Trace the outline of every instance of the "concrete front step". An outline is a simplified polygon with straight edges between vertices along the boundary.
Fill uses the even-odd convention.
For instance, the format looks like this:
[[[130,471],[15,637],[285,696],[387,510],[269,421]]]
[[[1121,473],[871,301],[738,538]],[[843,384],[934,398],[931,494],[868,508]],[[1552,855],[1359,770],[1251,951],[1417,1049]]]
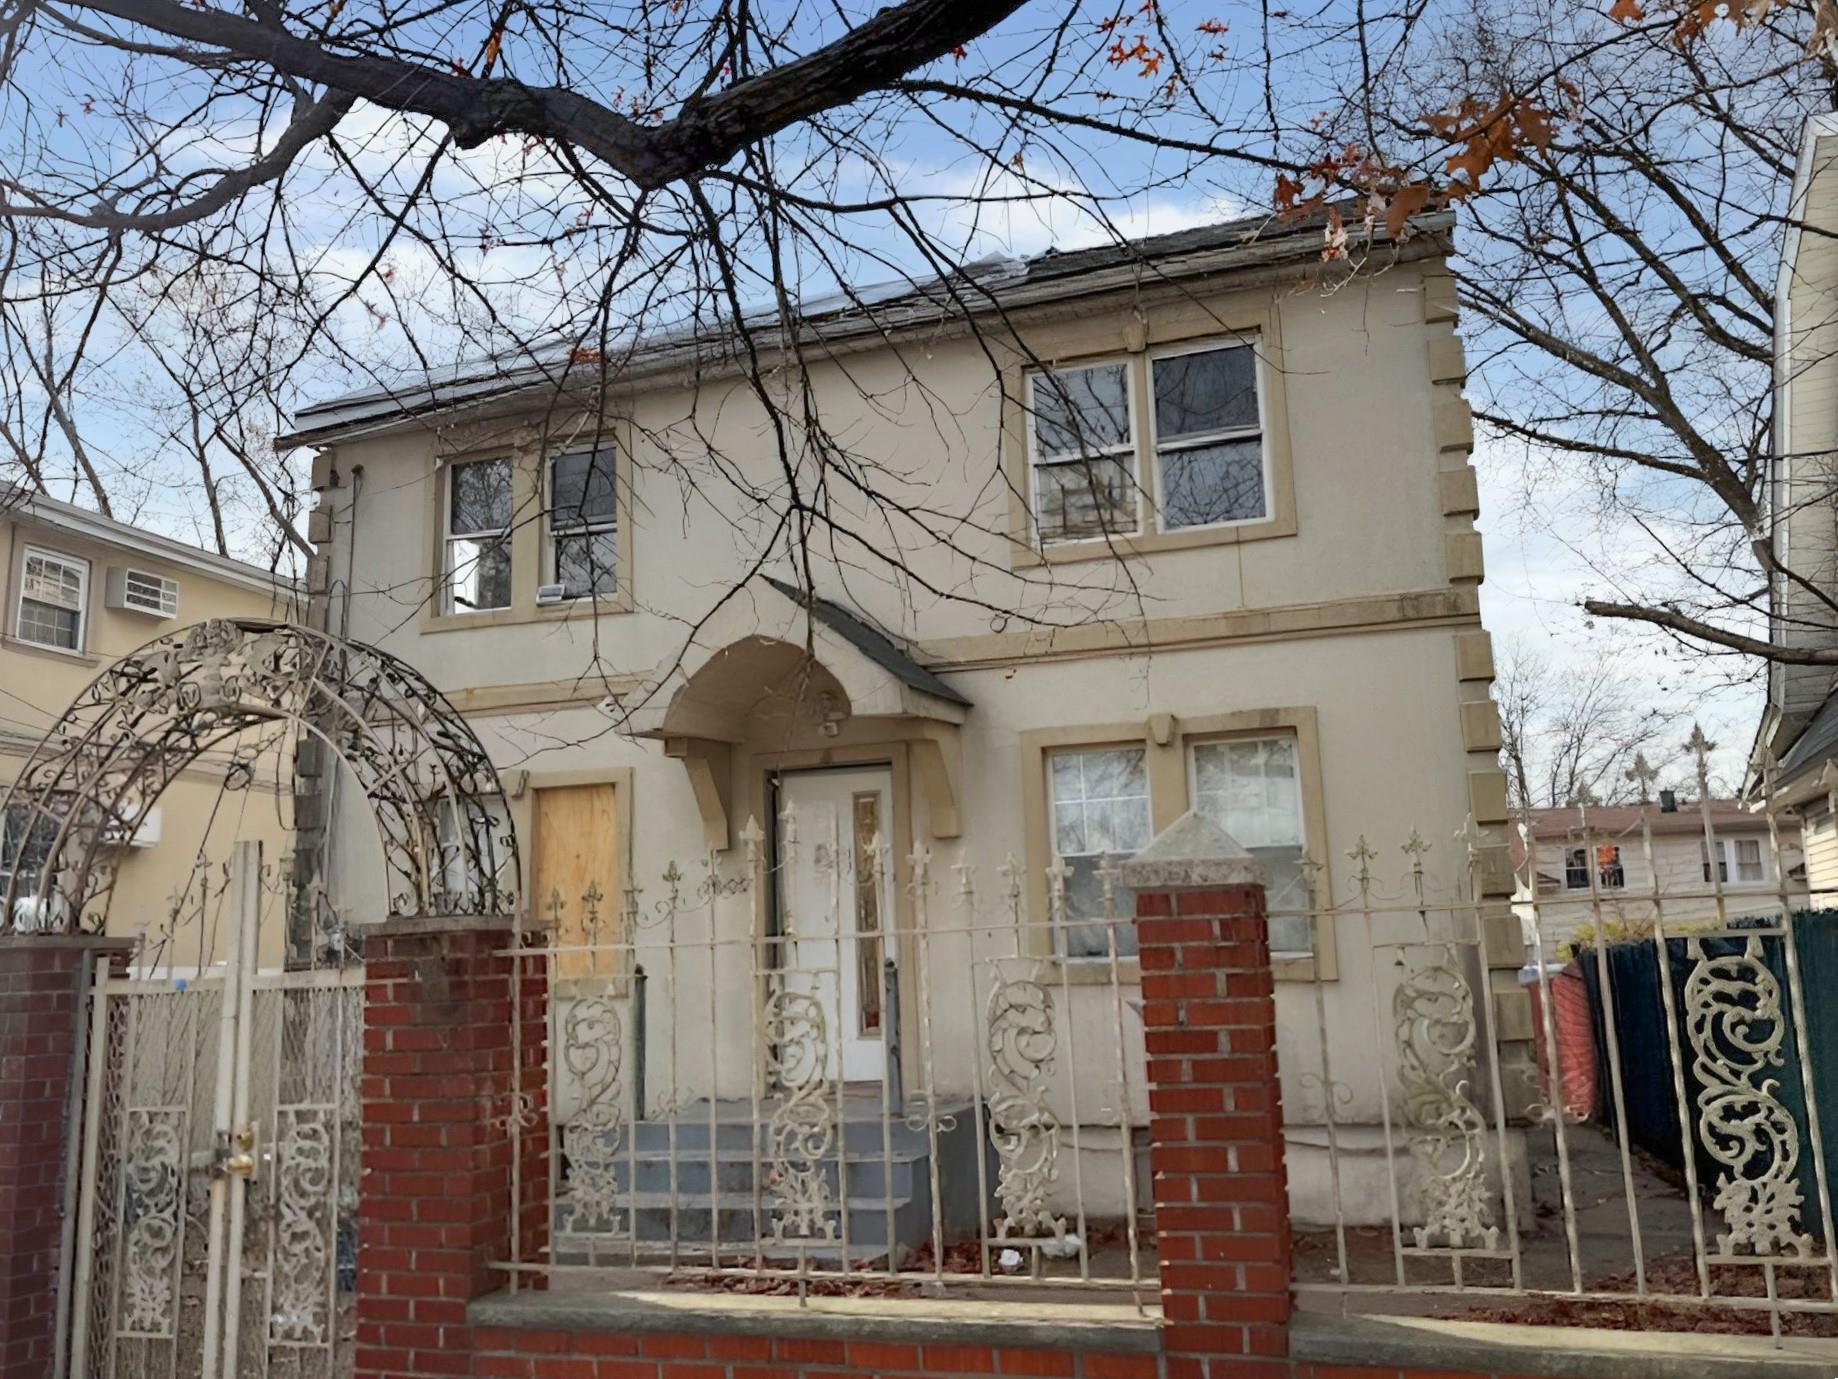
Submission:
[[[600,1142],[610,1154],[616,1194],[610,1219],[576,1221],[568,1200],[568,1148],[580,1155],[594,1148],[565,1136],[555,1213],[557,1238],[574,1234],[584,1241],[634,1230],[641,1252],[674,1241],[683,1249],[711,1245],[718,1231],[720,1245],[746,1248],[763,1233],[755,1213],[756,1187],[768,1230],[775,1211],[770,1193],[769,1108],[762,1107],[757,1125],[749,1103],[716,1103],[711,1127],[707,1102],[690,1108],[676,1121],[647,1121],[623,1127],[615,1143]],[[898,1119],[883,1122],[878,1107],[862,1098],[849,1098],[837,1148],[823,1158],[822,1172],[833,1201],[845,1180],[850,1204],[846,1247],[851,1260],[889,1251],[888,1204],[893,1204],[893,1249],[906,1255],[933,1240],[931,1149],[936,1138],[942,1222],[947,1241],[978,1229],[979,1139],[969,1106],[939,1107],[940,1123],[935,1133]],[[994,1182],[993,1150],[982,1144],[984,1182]],[[842,1231],[841,1212],[831,1207],[839,1236]],[[840,1258],[845,1242],[838,1240],[833,1252]]]

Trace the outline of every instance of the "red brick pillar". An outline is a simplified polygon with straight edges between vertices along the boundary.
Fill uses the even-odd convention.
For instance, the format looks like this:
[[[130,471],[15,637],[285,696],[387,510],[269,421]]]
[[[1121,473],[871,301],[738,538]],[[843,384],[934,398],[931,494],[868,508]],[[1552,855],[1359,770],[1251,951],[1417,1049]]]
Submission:
[[[1275,1054],[1275,1004],[1261,868],[1253,857],[1210,822],[1190,812],[1123,867],[1123,883],[1135,889],[1151,1116],[1151,1160],[1169,1379],[1251,1379],[1288,1374],[1286,1329],[1291,1310],[1290,1248],[1280,1095]]]
[[[66,1227],[73,1187],[66,1172],[72,1138],[80,1125],[88,1021],[86,996],[98,963],[124,960],[131,945],[123,940],[84,936],[0,935],[0,1379],[41,1379],[53,1372]]]
[[[517,1260],[535,1259],[547,1244],[546,976],[540,960],[512,958],[515,935],[504,917],[393,920],[368,931],[361,1117],[357,1374],[360,1379],[404,1379],[471,1374],[473,1345],[465,1313],[471,1299],[508,1287],[511,1277],[498,1265],[512,1258],[513,1195],[520,1201]]]

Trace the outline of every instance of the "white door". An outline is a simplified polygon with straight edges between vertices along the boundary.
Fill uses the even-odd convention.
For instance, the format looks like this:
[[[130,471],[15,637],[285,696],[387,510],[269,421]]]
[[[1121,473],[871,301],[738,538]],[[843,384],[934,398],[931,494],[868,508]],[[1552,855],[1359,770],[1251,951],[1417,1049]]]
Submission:
[[[780,930],[784,937],[785,986],[817,997],[826,1017],[829,1066],[840,1067],[844,1082],[880,1082],[885,1075],[886,1059],[883,963],[893,956],[893,945],[884,941],[894,913],[891,770],[882,767],[785,773],[780,779],[778,863],[782,880]]]

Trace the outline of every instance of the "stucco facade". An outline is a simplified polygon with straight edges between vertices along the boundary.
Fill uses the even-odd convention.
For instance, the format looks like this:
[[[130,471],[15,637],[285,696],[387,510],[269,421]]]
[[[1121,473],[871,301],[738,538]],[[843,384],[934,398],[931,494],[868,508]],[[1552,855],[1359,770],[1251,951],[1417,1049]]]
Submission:
[[[41,495],[14,492],[0,506],[0,698],[0,794],[4,794],[46,731],[78,694],[119,658],[160,635],[213,618],[291,619],[295,611],[293,586],[263,570],[172,541]],[[217,910],[215,899],[200,907],[200,859],[212,875],[213,898],[220,890],[231,843],[238,837],[259,838],[271,863],[289,849],[292,806],[285,771],[277,778],[278,753],[267,752],[246,788],[224,793],[228,746],[182,772],[161,797],[137,838],[114,850],[115,882],[106,920],[109,934],[145,939],[164,965],[181,969],[221,959],[209,922],[201,930],[197,914]],[[139,577],[133,600],[121,598],[123,576],[129,570]],[[281,926],[275,925],[275,949],[262,960],[279,965]],[[7,866],[21,840],[12,831],[7,838]]]
[[[1057,1113],[1086,1123],[1085,1152],[1116,1154],[1115,1078],[1097,1056],[1116,1017],[1106,985],[1031,937],[951,935],[946,902],[965,877],[987,897],[1013,857],[1030,914],[1044,911],[1055,848],[1055,760],[1081,747],[1139,750],[1151,833],[1202,803],[1201,748],[1236,742],[1278,742],[1321,895],[1343,901],[1355,886],[1347,854],[1363,837],[1389,883],[1407,873],[1410,831],[1429,841],[1432,882],[1450,891],[1470,874],[1459,832],[1473,818],[1498,971],[1474,975],[1499,993],[1504,1038],[1517,1026],[1517,926],[1512,917],[1490,648],[1478,614],[1480,541],[1453,287],[1434,226],[1356,277],[1321,267],[1318,232],[1142,245],[1136,260],[1012,299],[974,332],[951,320],[807,352],[801,396],[784,369],[770,375],[802,407],[809,398],[882,495],[877,513],[844,484],[827,496],[876,544],[826,537],[793,554],[707,460],[716,454],[783,499],[772,425],[748,384],[718,368],[629,371],[603,395],[603,427],[544,393],[379,411],[375,400],[335,403],[299,418],[297,439],[319,446],[315,617],[415,664],[467,714],[504,773],[523,850],[532,923],[549,888],[535,816],[543,791],[607,784],[605,893],[640,884],[649,904],[669,860],[737,862],[749,821],[772,819],[771,784],[809,767],[853,765],[887,770],[902,1019],[921,1004],[975,1014],[974,968],[994,955],[1024,962],[1062,988],[1093,1058],[1058,1063]],[[1030,509],[1029,371],[1116,361],[1127,370],[1220,341],[1255,341],[1265,503],[1255,520],[1169,530],[1153,514],[1172,500],[1143,475],[1139,531],[1101,540],[1041,542]],[[1371,1022],[1394,977],[1371,954],[1371,922],[1345,913],[1280,963],[1285,1073],[1318,1066],[1315,980],[1324,985],[1337,1080],[1351,1089],[1341,1117],[1377,1121],[1382,1083]],[[618,455],[617,584],[598,597],[539,603],[557,526],[542,516],[548,459],[599,431]],[[507,456],[514,512],[492,611],[455,611],[442,586],[456,464]],[[669,948],[661,933],[638,938],[655,1026],[694,1030],[695,1045],[747,1042],[748,972],[697,958],[660,988]],[[969,1094],[978,1057],[975,1019],[949,1018],[926,1032],[941,1092]],[[1291,1170],[1301,1194],[1326,1190],[1307,1168],[1307,1125],[1324,1117],[1320,1084],[1297,1076],[1284,1085],[1286,1119],[1303,1129]],[[744,1096],[753,1063],[698,1053],[674,1073],[685,1093]],[[753,900],[739,897],[685,919],[679,933],[703,942],[748,933]],[[386,902],[355,865],[328,873],[354,915],[383,914]],[[926,850],[936,892],[921,917],[908,884],[914,848]],[[348,858],[361,858],[366,824],[345,810],[335,831]],[[918,1032],[899,1030],[908,1090],[923,1083]],[[910,937],[932,926],[926,992]]]

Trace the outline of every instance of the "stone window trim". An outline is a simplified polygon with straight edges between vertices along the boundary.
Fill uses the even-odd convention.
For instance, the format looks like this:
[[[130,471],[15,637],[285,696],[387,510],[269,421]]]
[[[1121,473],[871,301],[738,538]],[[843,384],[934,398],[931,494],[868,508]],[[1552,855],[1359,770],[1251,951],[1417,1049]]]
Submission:
[[[1270,295],[1239,296],[1213,301],[1183,299],[1078,322],[1047,325],[1028,331],[1025,346],[1013,346],[1001,376],[1004,417],[1002,446],[1010,499],[1009,528],[1010,562],[1015,569],[1120,558],[1296,535],[1297,530],[1280,313]],[[1255,341],[1268,516],[1258,520],[1163,530],[1160,524],[1149,368],[1153,360],[1245,341]],[[1135,480],[1140,487],[1137,531],[1127,534],[1041,544],[1036,535],[1033,507],[1035,488],[1029,407],[1030,376],[1047,369],[1084,367],[1127,359],[1135,375],[1131,419]]]
[[[1311,706],[1288,706],[1189,716],[1158,714],[1132,722],[1075,725],[1029,730],[1020,733],[1025,851],[1025,901],[1030,915],[1047,913],[1047,869],[1053,862],[1049,770],[1050,754],[1067,749],[1137,746],[1145,748],[1149,783],[1152,833],[1159,834],[1186,813],[1192,802],[1189,750],[1198,743],[1289,734],[1295,738],[1302,799],[1303,827],[1309,856],[1322,864],[1317,883],[1320,896],[1332,896],[1332,851],[1327,830],[1317,711]],[[1314,955],[1275,958],[1272,968],[1278,981],[1332,981],[1338,978],[1337,944],[1333,925],[1316,926]],[[1044,965],[1063,966],[1068,984],[1109,982],[1107,959],[1059,959],[1043,926],[1030,926],[1027,940]],[[1125,981],[1136,981],[1139,975],[1134,959],[1119,961]]]
[[[618,499],[613,525],[617,538],[618,590],[605,596],[572,598],[546,605],[536,603],[538,585],[549,582],[551,535],[546,502],[553,458],[595,445],[595,425],[590,417],[569,425],[495,427],[489,436],[475,438],[462,430],[436,444],[426,510],[429,539],[427,562],[433,595],[425,600],[419,631],[430,633],[510,625],[593,619],[606,615],[630,613],[636,610],[632,478],[633,432],[625,419],[604,422],[597,442],[616,451]],[[508,456],[511,460],[510,605],[504,608],[469,612],[444,612],[446,525],[452,468],[470,461]]]
[[[51,548],[28,543],[23,545],[15,572],[16,590],[11,611],[10,635],[18,645],[72,659],[87,660],[86,646],[91,628],[90,600],[92,589],[92,562],[88,559]],[[41,602],[28,596],[27,573],[33,561],[49,563],[76,574],[78,584],[74,608],[55,605],[58,611],[75,612],[75,642],[70,646],[28,635],[26,628],[27,604]]]

